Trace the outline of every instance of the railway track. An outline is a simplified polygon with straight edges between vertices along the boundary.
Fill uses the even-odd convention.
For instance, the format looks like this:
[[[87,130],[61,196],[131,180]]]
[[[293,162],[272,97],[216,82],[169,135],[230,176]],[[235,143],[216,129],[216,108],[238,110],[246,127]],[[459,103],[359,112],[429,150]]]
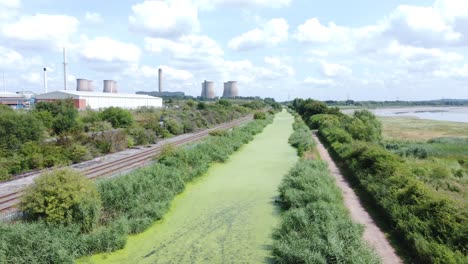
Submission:
[[[168,144],[172,144],[176,146],[180,146],[188,143],[192,143],[203,139],[207,137],[211,131],[222,129],[229,129],[253,119],[251,115],[250,115],[245,117],[226,123],[220,125],[213,128],[194,133],[186,137],[149,148],[135,155],[125,157],[101,164],[93,165],[83,169],[77,169],[90,179],[96,179],[131,170],[151,162],[155,156],[161,153],[163,147]],[[17,210],[16,207],[20,202],[20,198],[23,194],[25,190],[17,190],[0,196],[0,213],[11,212],[9,211]],[[17,179],[29,177],[41,172],[34,171],[20,175],[13,179]]]

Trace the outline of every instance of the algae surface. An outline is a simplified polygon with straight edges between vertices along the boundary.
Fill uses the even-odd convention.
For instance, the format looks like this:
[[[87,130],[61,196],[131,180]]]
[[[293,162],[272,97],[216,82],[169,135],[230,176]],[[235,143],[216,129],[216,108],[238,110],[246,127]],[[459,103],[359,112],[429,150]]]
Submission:
[[[274,202],[281,179],[297,161],[296,151],[287,142],[292,130],[293,117],[284,111],[277,115],[273,123],[269,126],[250,143],[232,155],[226,163],[213,165],[206,175],[187,187],[186,191],[175,199],[168,214],[144,233],[130,237],[125,248],[116,252],[97,255],[81,259],[80,263],[264,263],[270,261],[272,240],[271,235],[274,227],[278,226],[279,216],[279,209]]]

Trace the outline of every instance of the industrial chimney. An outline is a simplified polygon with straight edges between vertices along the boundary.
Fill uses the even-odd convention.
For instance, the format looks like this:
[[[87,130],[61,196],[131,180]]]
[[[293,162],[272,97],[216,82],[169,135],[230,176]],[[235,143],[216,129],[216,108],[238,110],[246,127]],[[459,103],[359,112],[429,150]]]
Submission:
[[[205,80],[203,84],[202,82],[202,92],[201,97],[203,98],[212,99],[215,97],[214,82],[208,81]]]
[[[158,71],[159,85],[159,93],[162,93],[162,71],[161,67]]]
[[[47,70],[44,66],[43,70],[44,72],[44,93],[47,93],[48,91],[48,85],[47,74]]]

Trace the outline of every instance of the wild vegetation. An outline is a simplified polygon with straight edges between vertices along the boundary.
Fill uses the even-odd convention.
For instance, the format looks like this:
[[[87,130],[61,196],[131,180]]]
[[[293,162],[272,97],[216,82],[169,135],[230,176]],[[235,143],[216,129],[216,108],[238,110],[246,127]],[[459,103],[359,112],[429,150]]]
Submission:
[[[273,250],[275,260],[280,263],[381,263],[373,251],[362,240],[363,227],[352,222],[349,215],[344,206],[341,193],[329,172],[326,164],[321,161],[301,159],[285,177],[279,189],[282,207],[287,211],[283,213],[281,225],[275,232],[273,236],[275,240]],[[301,154],[306,149],[312,148],[315,144],[313,141],[309,130],[299,116],[294,124],[295,131],[290,138],[290,143],[299,150],[302,149]],[[308,142],[305,146],[301,144],[301,140]]]
[[[413,163],[406,158],[406,152],[413,156],[425,155],[419,150],[403,151],[404,155],[393,153],[401,147],[385,146],[381,134],[381,125],[369,111],[358,111],[352,117],[344,115],[326,107],[316,107],[322,103],[312,100],[296,99],[293,104],[294,108],[306,121],[310,127],[319,128],[319,134],[342,167],[383,215],[394,236],[402,241],[407,251],[416,262],[423,263],[467,263],[468,227],[468,211],[453,199],[424,183],[422,175],[428,171],[424,164]],[[445,177],[438,169],[430,172],[433,176]],[[314,111],[321,108],[322,112]]]
[[[123,248],[126,242],[127,235],[143,231],[153,223],[163,217],[175,195],[183,191],[187,183],[204,174],[212,162],[223,162],[242,145],[252,140],[254,135],[262,131],[265,126],[273,120],[270,114],[266,119],[252,121],[248,124],[230,131],[221,132],[200,143],[187,148],[174,149],[169,147],[164,151],[155,164],[149,167],[140,169],[118,178],[103,180],[97,183],[97,190],[102,204],[97,225],[91,229],[83,229],[81,225],[67,219],[63,221],[21,221],[14,223],[0,223],[0,263],[73,263],[77,257],[102,252],[107,252]],[[73,187],[66,190],[74,193]],[[61,191],[58,196],[63,196]]]
[[[170,108],[159,109],[143,107],[133,111],[112,107],[100,111],[86,110],[80,113],[73,105],[73,101],[39,102],[32,111],[13,111],[10,107],[0,106],[0,181],[8,179],[13,175],[32,170],[67,165],[91,159],[101,155],[122,150],[137,145],[145,145],[155,143],[158,139],[195,131],[242,117],[254,111],[265,109],[281,109],[280,105],[270,99],[251,101],[242,101],[238,100],[234,103],[228,100],[220,100],[216,102],[173,101]]]

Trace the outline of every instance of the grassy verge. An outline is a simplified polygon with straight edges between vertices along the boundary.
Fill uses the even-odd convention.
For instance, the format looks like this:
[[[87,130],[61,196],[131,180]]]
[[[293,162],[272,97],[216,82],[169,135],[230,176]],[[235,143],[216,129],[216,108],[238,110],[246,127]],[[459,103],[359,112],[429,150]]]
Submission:
[[[159,159],[158,163],[118,178],[105,180],[97,183],[98,190],[102,200],[103,210],[99,227],[88,233],[82,233],[77,225],[60,226],[47,224],[43,222],[21,222],[10,224],[0,223],[0,263],[73,263],[77,257],[103,252],[108,252],[123,248],[126,242],[127,235],[142,232],[154,222],[162,218],[174,197],[183,191],[187,183],[200,176],[206,172],[211,163],[225,161],[230,155],[244,144],[252,140],[254,135],[260,133],[267,124],[271,123],[273,117],[269,116],[266,120],[256,120],[242,127],[214,136],[190,148],[171,150],[165,151]]]
[[[301,159],[283,180],[279,189],[283,208],[286,210],[282,216],[281,226],[273,234],[274,240],[273,252],[276,263],[380,263],[378,257],[362,239],[363,226],[353,223],[344,205],[342,196],[327,168],[326,164],[320,161],[314,161]],[[302,120],[297,119],[294,127],[297,133],[290,138],[297,138],[299,134],[304,135],[303,141],[312,140],[309,130],[307,134],[298,131],[302,130]]]

